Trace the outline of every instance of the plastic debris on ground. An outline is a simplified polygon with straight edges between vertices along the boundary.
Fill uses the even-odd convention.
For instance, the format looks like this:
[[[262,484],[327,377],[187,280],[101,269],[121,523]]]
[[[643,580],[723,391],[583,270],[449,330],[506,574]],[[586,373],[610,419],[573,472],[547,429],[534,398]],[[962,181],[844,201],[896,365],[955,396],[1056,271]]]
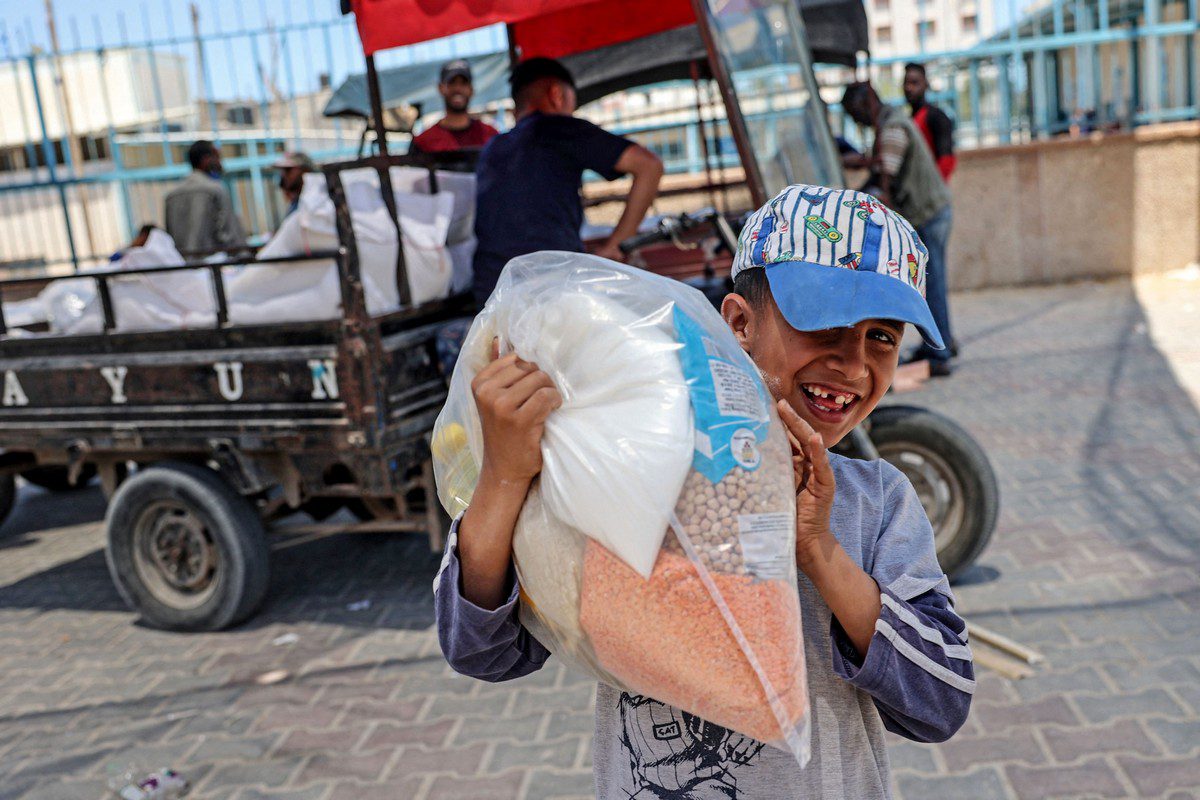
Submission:
[[[276,669],[262,673],[255,677],[254,682],[259,685],[273,685],[284,681],[289,678],[291,673],[285,669]]]
[[[124,800],[173,800],[184,797],[190,789],[188,781],[176,771],[164,767],[147,775],[133,765],[110,764],[107,770],[109,788],[115,796]]]

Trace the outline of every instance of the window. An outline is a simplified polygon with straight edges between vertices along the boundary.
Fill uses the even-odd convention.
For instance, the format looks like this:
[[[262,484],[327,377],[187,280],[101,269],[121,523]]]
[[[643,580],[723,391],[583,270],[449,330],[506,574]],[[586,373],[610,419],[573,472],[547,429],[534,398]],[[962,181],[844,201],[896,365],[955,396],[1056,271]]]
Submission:
[[[253,125],[255,116],[254,108],[250,106],[240,105],[235,105],[226,108],[226,118],[228,123],[232,125],[241,125],[246,126]]]
[[[670,129],[646,132],[636,137],[641,144],[653,152],[669,165],[687,158],[686,145],[684,139],[684,130],[680,128]]]
[[[892,28],[889,24],[888,25],[880,26],[876,29],[876,44],[890,44],[892,40]]]
[[[977,15],[971,14],[962,17],[962,31],[965,33],[975,33],[977,30]]]
[[[936,24],[934,20],[925,20],[917,23],[916,28],[917,40],[922,43],[926,43],[932,39],[936,32]]]

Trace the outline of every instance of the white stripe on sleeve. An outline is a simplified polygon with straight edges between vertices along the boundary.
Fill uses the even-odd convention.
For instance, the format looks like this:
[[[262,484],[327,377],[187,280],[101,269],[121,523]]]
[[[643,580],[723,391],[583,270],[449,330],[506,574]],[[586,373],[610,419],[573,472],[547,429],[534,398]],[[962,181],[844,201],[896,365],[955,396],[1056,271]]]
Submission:
[[[947,668],[933,661],[904,639],[898,632],[882,619],[876,621],[876,631],[882,634],[898,652],[915,665],[947,684],[968,694],[974,695],[976,682],[959,675]]]
[[[453,520],[445,545],[444,554],[433,580],[433,591],[436,596],[443,572],[448,568],[454,550],[457,544],[457,537],[458,527],[462,518],[465,513],[465,511]]]
[[[969,647],[962,645],[947,644],[939,631],[925,624],[910,610],[886,593],[880,593],[882,604],[900,619],[919,634],[921,638],[931,643],[939,645],[944,651],[948,658],[971,661],[973,657]]]

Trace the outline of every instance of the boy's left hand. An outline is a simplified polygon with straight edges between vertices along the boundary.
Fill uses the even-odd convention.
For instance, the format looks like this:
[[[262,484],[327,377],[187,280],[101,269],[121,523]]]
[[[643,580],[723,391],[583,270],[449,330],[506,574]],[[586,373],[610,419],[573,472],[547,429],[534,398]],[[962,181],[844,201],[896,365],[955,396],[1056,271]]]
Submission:
[[[836,482],[822,438],[784,399],[777,402],[781,419],[786,427],[792,447],[796,491],[797,533],[796,544],[797,564],[802,568],[831,537],[830,520],[836,486]]]

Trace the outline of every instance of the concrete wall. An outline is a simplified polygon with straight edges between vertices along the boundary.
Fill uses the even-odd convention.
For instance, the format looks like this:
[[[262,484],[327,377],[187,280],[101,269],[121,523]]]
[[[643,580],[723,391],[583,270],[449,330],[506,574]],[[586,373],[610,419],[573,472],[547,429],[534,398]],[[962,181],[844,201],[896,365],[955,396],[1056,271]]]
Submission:
[[[1123,276],[1177,269],[1200,261],[1200,123],[1188,122],[1141,128],[1131,133],[962,152],[952,183],[955,219],[950,248],[950,283],[954,290]]]

